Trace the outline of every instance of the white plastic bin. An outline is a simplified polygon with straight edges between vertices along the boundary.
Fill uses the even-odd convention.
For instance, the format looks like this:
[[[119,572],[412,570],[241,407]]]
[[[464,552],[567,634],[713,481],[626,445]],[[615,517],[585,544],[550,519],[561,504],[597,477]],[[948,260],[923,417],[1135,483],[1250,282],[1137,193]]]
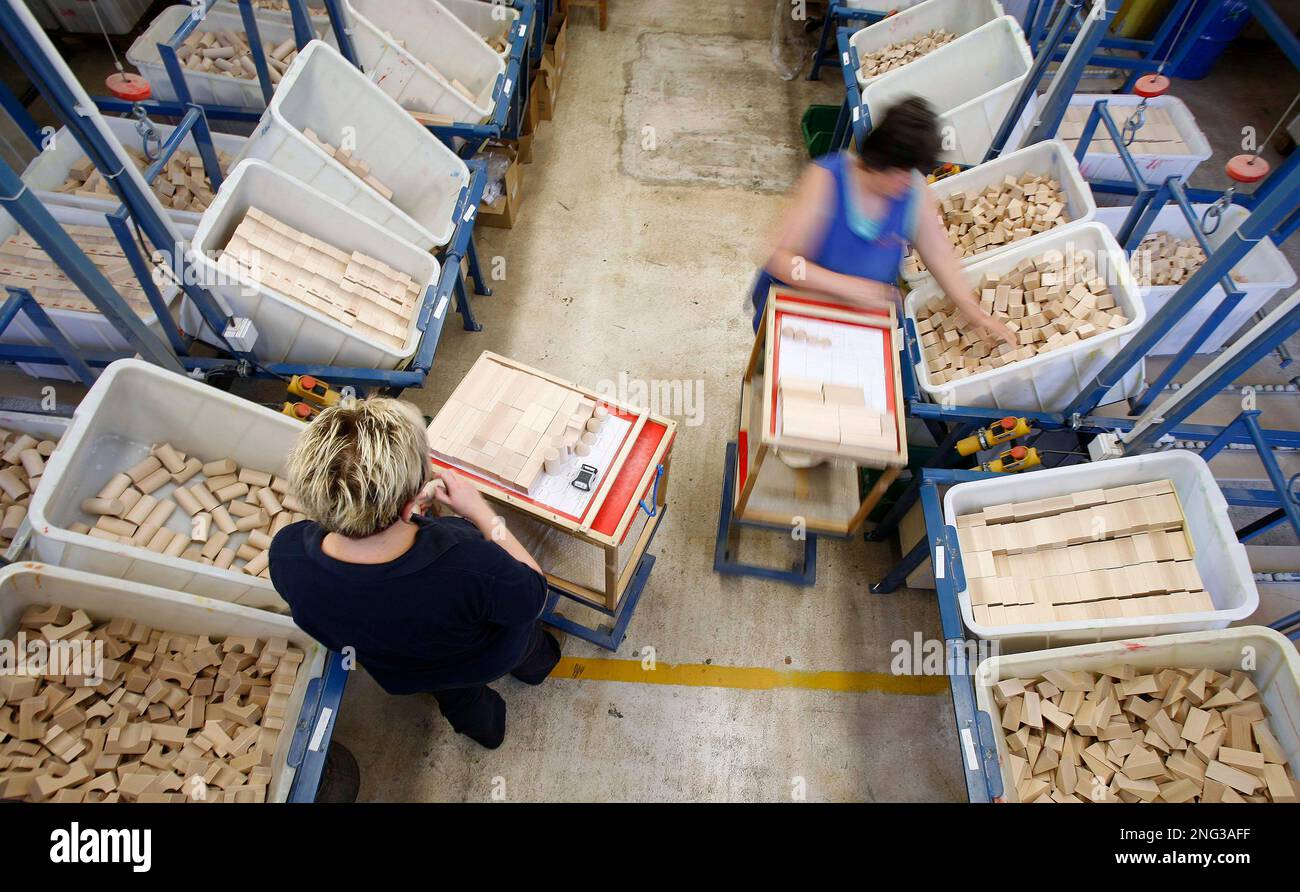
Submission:
[[[1293,768],[1300,759],[1300,658],[1293,643],[1276,631],[1263,626],[1246,626],[1230,629],[1173,634],[991,657],[980,664],[973,677],[977,708],[991,717],[1002,776],[1004,791],[1001,801],[1018,802],[998,707],[992,688],[1003,679],[1036,677],[1049,669],[1096,672],[1116,664],[1129,664],[1142,671],[1166,668],[1208,668],[1224,673],[1242,669],[1243,654],[1252,653],[1256,664],[1248,673],[1259,690],[1259,698],[1269,715],[1268,724]]]
[[[205,214],[193,241],[193,258],[214,293],[222,294],[236,313],[252,319],[259,333],[255,351],[262,362],[317,363],[357,368],[394,369],[403,366],[415,352],[421,332],[417,327],[419,312],[414,313],[403,348],[395,348],[374,342],[307,306],[242,276],[233,282],[217,264],[218,256],[251,206],[258,207],[293,228],[323,240],[346,252],[360,251],[411,277],[424,290],[437,284],[440,267],[435,257],[349,210],[345,206],[260,160],[241,161]],[[188,302],[182,318],[187,331],[200,331],[203,327],[196,310]]]
[[[485,41],[503,34],[507,44],[499,54],[508,58],[513,25],[520,17],[519,11],[503,3],[494,3],[489,0],[439,0],[444,6]]]
[[[27,434],[40,440],[51,439],[58,441],[65,436],[72,420],[58,416],[32,413],[0,411],[0,429]],[[17,533],[11,541],[9,548],[3,554],[4,559],[11,562],[18,560],[26,549],[30,539],[30,520],[25,518]]]
[[[0,635],[10,638],[16,634],[22,614],[30,606],[55,604],[84,611],[96,624],[115,618],[131,619],[157,629],[189,635],[205,635],[217,642],[230,636],[283,639],[304,652],[285,713],[292,719],[279,734],[266,802],[286,802],[297,770],[288,764],[289,749],[310,683],[323,675],[328,654],[325,648],[298,628],[291,619],[177,591],[136,582],[105,577],[61,567],[31,562],[12,565],[0,570]]]
[[[1007,15],[979,27],[961,39],[939,49],[910,64],[876,78],[862,90],[863,102],[873,121],[879,121],[886,111],[902,99],[917,94],[933,104],[944,132],[946,148],[940,160],[971,164],[981,163],[1034,60],[1018,23]],[[1018,146],[1019,140],[1013,135],[1007,146]],[[1027,108],[1020,127],[1029,115]]]
[[[1173,175],[1188,180],[1200,163],[1209,160],[1213,153],[1207,138],[1182,100],[1167,95],[1149,99],[1149,108],[1166,109],[1188,150],[1186,154],[1136,155],[1134,160],[1146,183],[1157,186]],[[1110,135],[1101,122],[1080,168],[1086,179],[1105,179],[1129,182],[1131,178],[1118,154],[1097,150],[1097,141]],[[1086,106],[1090,109],[1098,100],[1106,100],[1111,115],[1122,134],[1124,124],[1140,101],[1140,97],[1130,94],[1075,94],[1070,101],[1070,106]]]
[[[179,450],[209,460],[229,457],[241,465],[284,475],[286,457],[302,428],[301,424],[278,412],[134,358],[110,364],[80,404],[62,444],[48,461],[41,486],[33,497],[29,511],[36,557],[46,563],[157,586],[278,613],[288,609],[269,581],[239,572],[157,554],[144,548],[123,545],[69,531],[68,526],[82,518],[81,502],[97,494],[114,474],[146,458],[152,443],[169,442]],[[167,525],[173,532],[189,534],[189,518],[177,510]],[[174,486],[167,483],[154,497],[169,498]]]
[[[129,351],[131,347],[109,320],[97,312],[47,308],[46,314],[74,346],[95,351]],[[0,335],[0,343],[21,345],[48,346],[48,341],[26,314],[21,312]],[[105,223],[103,213],[79,208],[49,205],[48,209],[56,221],[64,225],[97,226],[112,235]],[[76,381],[76,377],[67,366],[30,363],[18,363],[20,370],[33,377],[46,379]],[[16,234],[19,229],[17,222],[6,212],[0,210],[0,243]],[[159,289],[165,302],[173,309],[180,290],[175,284]],[[141,314],[142,321],[160,338],[165,337],[155,315],[150,312]],[[195,231],[193,226],[177,224],[182,237],[190,238]]]
[[[193,7],[179,5],[166,8],[153,21],[127,52],[127,59],[151,85],[154,98],[164,101],[176,101],[177,97],[157,47],[171,38],[193,12]],[[246,109],[261,109],[266,105],[258,78],[246,80],[223,75],[186,69],[185,80],[194,102],[207,105],[222,105]],[[196,27],[199,32],[224,30],[244,33],[243,19],[237,9],[213,8]],[[261,40],[279,43],[294,36],[292,25],[275,14],[256,12]],[[333,33],[321,24],[317,30],[327,42],[334,42]]]
[[[937,200],[968,191],[980,192],[1008,176],[1019,177],[1026,174],[1047,175],[1060,182],[1070,223],[1085,222],[1093,219],[1097,209],[1092,192],[1080,173],[1077,163],[1063,143],[1048,140],[1041,142],[986,162],[954,176],[939,180],[930,187]],[[962,260],[964,266],[994,256],[1008,249],[1035,243],[1058,230],[1054,229]],[[902,277],[912,287],[932,280],[928,271],[914,277],[905,272]]]
[[[844,5],[850,8],[865,10],[883,15],[912,7],[925,0],[844,0]]]
[[[1098,222],[1071,223],[963,268],[968,282],[974,287],[986,272],[1001,274],[1011,269],[1026,257],[1035,257],[1053,249],[1067,253],[1095,252],[1098,272],[1106,281],[1128,321],[1125,326],[1059,349],[994,370],[935,386],[924,360],[915,365],[918,382],[931,401],[944,404],[1055,412],[1063,410],[1145,324],[1146,314],[1126,257],[1112,235]],[[935,282],[929,281],[910,293],[905,302],[905,315],[915,321],[918,311],[944,296]],[[1139,361],[1107,395],[1103,402],[1125,399],[1138,391],[1144,383],[1144,364]]]
[[[23,175],[23,180],[44,203],[93,210],[102,218],[103,214],[114,212],[121,204],[115,199],[107,200],[52,191],[67,180],[74,164],[87,156],[80,145],[65,126],[57,131],[48,147],[29,164]],[[103,119],[107,127],[122,144],[144,151],[134,120],[104,115]],[[215,148],[237,158],[247,142],[247,137],[213,132],[212,139]],[[168,209],[168,216],[176,222],[196,226],[202,215],[196,212]],[[175,130],[175,126],[154,123],[160,137],[164,142]],[[191,132],[181,144],[180,150],[197,153],[198,149]]]
[[[1280,291],[1293,289],[1298,278],[1284,255],[1269,238],[1260,241],[1232,271],[1232,277],[1246,296],[1202,345],[1198,352],[1212,353],[1223,349],[1231,338]],[[1223,289],[1217,285],[1179,320],[1152,350],[1152,354],[1170,354],[1178,352],[1224,298]],[[1192,239],[1192,230],[1178,207],[1172,203],[1160,211],[1148,234],[1165,231],[1180,239]],[[1224,212],[1217,230],[1206,238],[1212,248],[1218,248],[1250,214],[1245,208],[1232,203]],[[1154,316],[1181,286],[1145,286],[1139,285],[1148,317]],[[1117,234],[1131,210],[1127,207],[1098,208],[1095,219]],[[1198,219],[1209,205],[1193,205]]]
[[[1126,618],[1029,625],[986,626],[975,622],[967,588],[957,594],[964,622],[976,637],[998,640],[1005,649],[1018,651],[1138,636],[1223,628],[1254,613],[1260,601],[1244,546],[1237,539],[1224,496],[1206,462],[1196,453],[1169,451],[1018,474],[1011,492],[1005,480],[989,479],[954,485],[944,497],[944,523],[955,527],[957,517],[1010,501],[1026,502],[1100,488],[1115,487],[1168,479],[1172,482],[1186,516],[1186,528],[1195,547],[1194,562],[1216,610],[1208,612],[1134,619]]]
[[[98,35],[104,32],[115,35],[126,34],[132,30],[152,4],[152,0],[36,0],[46,4],[61,28],[69,32]]]
[[[448,243],[455,231],[453,216],[460,193],[470,178],[466,164],[338,52],[321,41],[312,41],[288,70],[241,157],[262,160],[322,192],[355,212],[426,251]],[[304,135],[306,128],[334,147],[353,144],[352,155],[369,165],[375,178],[395,193],[390,201]]]
[[[890,46],[938,29],[942,29],[957,35],[958,39],[979,27],[1004,15],[1003,7],[998,0],[926,0],[864,28],[851,37],[850,42],[861,58]],[[859,86],[864,87],[878,78],[866,78],[859,69],[857,76]]]
[[[493,113],[492,93],[505,68],[503,60],[480,36],[436,0],[344,0],[355,50],[366,72],[386,93],[408,110],[451,116],[457,122],[480,123]],[[454,78],[475,98],[468,99],[450,85]]]

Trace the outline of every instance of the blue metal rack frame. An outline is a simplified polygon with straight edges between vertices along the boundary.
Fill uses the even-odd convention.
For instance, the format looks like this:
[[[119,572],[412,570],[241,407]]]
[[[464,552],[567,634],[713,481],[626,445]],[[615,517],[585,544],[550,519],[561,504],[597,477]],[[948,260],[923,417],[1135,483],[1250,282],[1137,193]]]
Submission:
[[[818,46],[814,52],[809,72],[807,76],[808,80],[820,80],[820,70],[824,65],[833,64],[834,58],[830,44],[833,35],[838,35],[841,30],[848,30],[850,35],[861,28],[881,20],[888,15],[884,13],[851,7],[837,0],[831,0],[820,34]],[[840,22],[858,22],[857,28],[841,28]]]
[[[546,605],[540,617],[541,621],[574,636],[612,652],[618,650],[641,597],[656,559],[649,551],[662,523],[662,516],[667,510],[667,504],[656,507],[659,518],[655,523],[636,568],[616,606],[612,610],[550,584]],[[559,606],[565,599],[610,618],[614,622],[593,628],[561,615],[558,611]],[[639,510],[645,510],[643,502]]]
[[[872,593],[883,595],[896,591],[913,569],[929,557],[935,570],[936,596],[939,608],[941,629],[947,658],[945,662],[950,686],[968,797],[971,802],[992,802],[1003,795],[1004,787],[997,754],[997,734],[1002,733],[992,725],[991,716],[977,709],[973,681],[974,666],[970,662],[965,628],[961,616],[958,593],[966,588],[956,529],[945,523],[938,487],[1001,476],[982,472],[932,469],[921,469],[911,493],[908,508],[921,501],[927,535],[883,580],[872,587]],[[1276,495],[1264,492],[1241,492],[1226,488],[1225,495],[1230,504],[1248,504],[1254,507]],[[1270,627],[1300,641],[1300,612],[1271,623]],[[1240,420],[1234,423],[1248,426],[1252,422]]]
[[[755,577],[801,586],[812,586],[816,583],[817,534],[808,532],[805,539],[803,555],[787,570],[740,562],[733,556],[737,543],[734,539],[742,527],[782,532],[789,536],[790,528],[745,521],[734,517],[735,479],[738,445],[733,441],[727,444],[721,500],[716,533],[713,570],[718,574]]]
[[[477,328],[461,274],[461,261],[467,260],[478,292],[485,292],[473,246],[473,225],[486,181],[486,164],[470,159],[471,180],[457,201],[454,237],[441,253],[442,271],[438,284],[426,290],[420,309],[420,342],[409,366],[401,370],[352,369],[318,364],[259,363],[253,355],[232,351],[230,358],[193,357],[186,354],[192,340],[175,328],[167,312],[158,312],[165,339],[152,334],[68,237],[10,168],[0,168],[0,200],[134,348],[128,352],[78,350],[73,363],[77,374],[102,367],[124,356],[138,354],[171,371],[205,373],[229,371],[243,377],[286,378],[295,374],[312,374],[338,385],[382,389],[390,394],[421,385],[432,364],[448,306],[454,301],[468,328]],[[163,307],[135,235],[140,234],[169,257],[175,277],[213,331],[223,333],[229,320],[215,299],[185,274],[186,252],[176,250],[175,226],[156,212],[151,199],[134,178],[123,175],[114,142],[78,114],[78,95],[46,53],[52,52],[42,34],[29,34],[17,12],[0,4],[0,39],[66,124],[87,155],[111,183],[124,205],[107,217],[156,311]],[[215,187],[221,184],[221,176],[206,119],[213,113],[224,118],[232,110],[179,103],[129,103],[107,98],[95,104],[140,116],[147,112],[181,119],[176,132],[159,147],[159,156],[144,174],[146,181],[157,175],[188,133],[192,133]],[[0,346],[0,361],[70,366],[69,357],[55,347]],[[259,119],[261,111],[233,110],[237,119]],[[25,307],[18,307],[4,319],[7,325]],[[36,148],[42,148],[37,131],[31,133]],[[522,50],[524,33],[519,32],[517,49]]]
[[[302,709],[294,727],[286,764],[296,771],[288,796],[288,802],[300,803],[313,802],[319,788],[329,745],[349,673],[340,654],[329,651],[322,676],[309,682]]]

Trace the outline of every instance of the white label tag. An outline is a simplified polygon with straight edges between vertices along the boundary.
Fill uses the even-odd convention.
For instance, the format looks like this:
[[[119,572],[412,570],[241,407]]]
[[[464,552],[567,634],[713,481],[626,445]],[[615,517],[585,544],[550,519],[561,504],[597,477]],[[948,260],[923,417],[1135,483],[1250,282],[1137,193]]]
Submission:
[[[860,119],[860,107],[855,106],[853,109],[852,116],[853,121],[856,122]]]
[[[463,216],[463,222],[468,222],[474,219],[477,209],[477,205],[473,205],[467,208]]]
[[[848,52],[844,52],[842,55],[842,64],[847,67],[850,63],[850,56]]]
[[[526,35],[528,26],[524,23],[520,23],[519,32],[518,32],[521,37]]]
[[[936,546],[933,564],[934,575],[936,579],[944,579],[946,564],[944,559],[945,555],[945,547],[941,544]]]
[[[328,707],[324,707],[318,719],[310,741],[308,749],[313,752],[319,751],[322,742],[332,716],[332,709]]]
[[[441,319],[445,312],[449,299],[446,295],[441,297],[433,315],[435,319]]]
[[[513,85],[513,80],[508,78],[507,78],[504,84],[503,93],[504,96],[509,96],[511,92]]]
[[[963,728],[959,730],[963,748],[963,753],[968,771],[973,771],[978,770],[979,766],[977,759],[976,749],[973,740],[973,736],[969,728]]]

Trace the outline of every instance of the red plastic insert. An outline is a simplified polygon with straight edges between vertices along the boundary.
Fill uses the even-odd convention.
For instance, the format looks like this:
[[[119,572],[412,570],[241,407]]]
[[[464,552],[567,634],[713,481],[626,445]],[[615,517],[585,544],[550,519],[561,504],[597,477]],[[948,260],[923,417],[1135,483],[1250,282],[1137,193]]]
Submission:
[[[1171,82],[1168,77],[1158,74],[1149,74],[1137,79],[1133,90],[1134,94],[1144,98],[1153,98],[1165,95],[1170,90]]]
[[[150,85],[144,78],[136,74],[117,72],[106,78],[106,87],[114,95],[121,99],[134,102],[146,100],[151,97],[152,93]]]
[[[1270,171],[1270,166],[1268,162],[1258,156],[1250,154],[1241,154],[1230,159],[1226,166],[1226,174],[1235,181],[1247,184],[1258,182],[1266,177]]]

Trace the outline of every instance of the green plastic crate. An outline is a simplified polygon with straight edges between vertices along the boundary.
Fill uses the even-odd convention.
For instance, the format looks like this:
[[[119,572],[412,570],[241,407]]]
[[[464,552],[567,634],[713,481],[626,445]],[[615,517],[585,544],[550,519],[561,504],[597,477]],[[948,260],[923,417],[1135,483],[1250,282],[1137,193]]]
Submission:
[[[807,150],[812,158],[816,158],[827,153],[831,147],[831,141],[840,111],[840,106],[815,104],[809,106],[803,114],[801,121],[802,132]]]

